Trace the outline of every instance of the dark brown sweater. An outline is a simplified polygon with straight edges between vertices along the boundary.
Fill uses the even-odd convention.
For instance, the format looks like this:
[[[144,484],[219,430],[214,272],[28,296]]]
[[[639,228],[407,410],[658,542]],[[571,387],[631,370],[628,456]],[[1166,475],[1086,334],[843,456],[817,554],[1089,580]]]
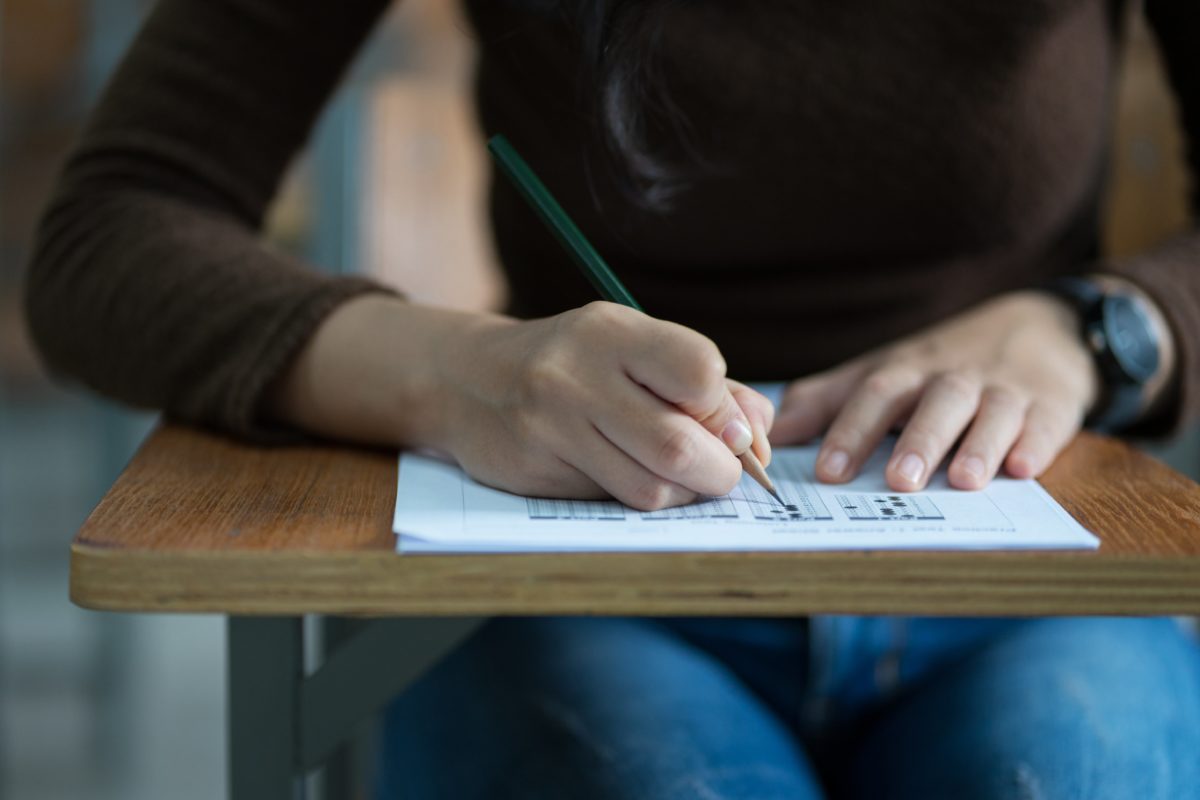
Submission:
[[[1104,268],[1124,274],[1151,292],[1167,313],[1180,341],[1184,412],[1200,407],[1200,235],[1189,235],[1127,264],[1096,265],[1098,215],[1123,3],[1118,0],[931,0],[704,2],[676,5],[659,56],[672,97],[691,123],[693,146],[705,164],[669,215],[641,211],[616,189],[598,144],[591,102],[581,94],[578,39],[550,1],[478,0],[467,4],[481,44],[476,97],[483,130],[508,134],[651,314],[688,324],[717,340],[735,376],[747,379],[790,379],[831,365],[1006,291],[1038,284],[1056,273]],[[279,181],[341,73],[387,4],[378,0],[162,0],[108,89],[64,175],[44,220],[28,282],[28,315],[38,344],[52,366],[113,397],[247,436],[265,434],[260,398],[328,312],[351,295],[380,289],[365,281],[319,274],[262,246],[256,234]],[[548,315],[595,298],[593,293],[506,182],[492,181],[491,210],[497,248],[511,284],[514,314]],[[1162,42],[1188,130],[1193,169],[1200,158],[1200,4],[1190,0],[1147,0],[1147,11]]]

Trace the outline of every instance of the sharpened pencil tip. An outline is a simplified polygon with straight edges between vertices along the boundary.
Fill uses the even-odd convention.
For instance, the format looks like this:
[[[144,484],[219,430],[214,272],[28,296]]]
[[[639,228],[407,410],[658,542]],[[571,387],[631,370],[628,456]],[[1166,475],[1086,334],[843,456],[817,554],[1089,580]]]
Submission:
[[[773,483],[751,449],[748,449],[738,457],[742,464],[745,471],[766,491],[771,494],[780,505],[788,508],[776,490]]]

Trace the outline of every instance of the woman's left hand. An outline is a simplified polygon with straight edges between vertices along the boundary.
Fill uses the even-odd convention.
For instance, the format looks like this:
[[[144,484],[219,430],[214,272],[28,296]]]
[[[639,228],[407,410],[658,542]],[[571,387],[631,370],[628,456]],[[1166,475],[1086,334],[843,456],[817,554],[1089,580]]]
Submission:
[[[1046,293],[1027,291],[1004,295],[922,332],[833,369],[792,383],[785,393],[770,439],[775,444],[797,443],[825,434],[816,463],[816,476],[822,481],[840,483],[852,479],[888,431],[903,426],[885,472],[889,486],[898,491],[921,490],[959,437],[963,438],[949,467],[949,482],[958,489],[982,489],[1002,467],[1015,478],[1039,476],[1078,432],[1098,393],[1099,377],[1093,361],[1080,339],[1078,315],[1062,301]]]

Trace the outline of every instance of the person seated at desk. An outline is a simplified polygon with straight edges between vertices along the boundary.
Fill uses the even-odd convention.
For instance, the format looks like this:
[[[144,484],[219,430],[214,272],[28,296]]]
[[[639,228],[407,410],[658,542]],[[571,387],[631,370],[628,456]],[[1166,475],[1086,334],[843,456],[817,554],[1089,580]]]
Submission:
[[[824,436],[817,477],[846,482],[893,425],[901,429],[886,475],[895,490],[918,490],[948,454],[950,481],[970,491],[999,473],[1037,477],[1089,418],[1109,430],[1168,431],[1200,406],[1200,236],[1192,232],[1132,261],[1102,262],[1096,255],[1113,74],[1128,1],[1058,0],[873,3],[474,0],[466,5],[480,45],[476,92],[481,128],[511,138],[653,316],[593,300],[592,292],[507,182],[491,181],[490,219],[513,299],[506,315],[423,308],[366,279],[321,274],[259,243],[263,214],[320,108],[387,3],[301,0],[161,0],[108,89],[46,210],[27,288],[32,332],[51,366],[110,396],[238,436],[273,442],[306,432],[355,442],[442,448],[480,480],[521,494],[615,498],[645,509],[730,490],[741,472],[735,454]],[[379,783],[380,796],[475,798],[1194,798],[1200,795],[1200,703],[1195,652],[1171,621],[1142,619],[972,620],[820,617],[809,620],[495,620],[389,707]],[[1183,108],[1194,165],[1200,151],[1200,5],[1184,0],[1146,0]],[[1080,318],[1122,309],[1127,336],[1085,347]],[[792,382],[779,411],[731,377]],[[1092,276],[1048,291],[1054,277]]]

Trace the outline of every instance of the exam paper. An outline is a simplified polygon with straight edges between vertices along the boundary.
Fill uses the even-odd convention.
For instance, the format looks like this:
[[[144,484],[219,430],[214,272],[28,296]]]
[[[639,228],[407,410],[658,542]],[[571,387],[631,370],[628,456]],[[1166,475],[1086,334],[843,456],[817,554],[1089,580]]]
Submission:
[[[818,484],[812,476],[817,447],[776,448],[769,471],[786,505],[781,506],[746,475],[730,495],[703,499],[686,506],[645,513],[612,501],[580,501],[524,497],[492,489],[473,481],[460,468],[429,457],[406,453],[401,454],[394,522],[398,552],[466,553],[471,552],[899,549],[1088,549],[1100,543],[1033,481],[996,478],[982,491],[970,492],[950,489],[943,469],[921,493],[897,493],[888,488],[883,477],[890,446],[881,446],[855,481],[839,485]]]

